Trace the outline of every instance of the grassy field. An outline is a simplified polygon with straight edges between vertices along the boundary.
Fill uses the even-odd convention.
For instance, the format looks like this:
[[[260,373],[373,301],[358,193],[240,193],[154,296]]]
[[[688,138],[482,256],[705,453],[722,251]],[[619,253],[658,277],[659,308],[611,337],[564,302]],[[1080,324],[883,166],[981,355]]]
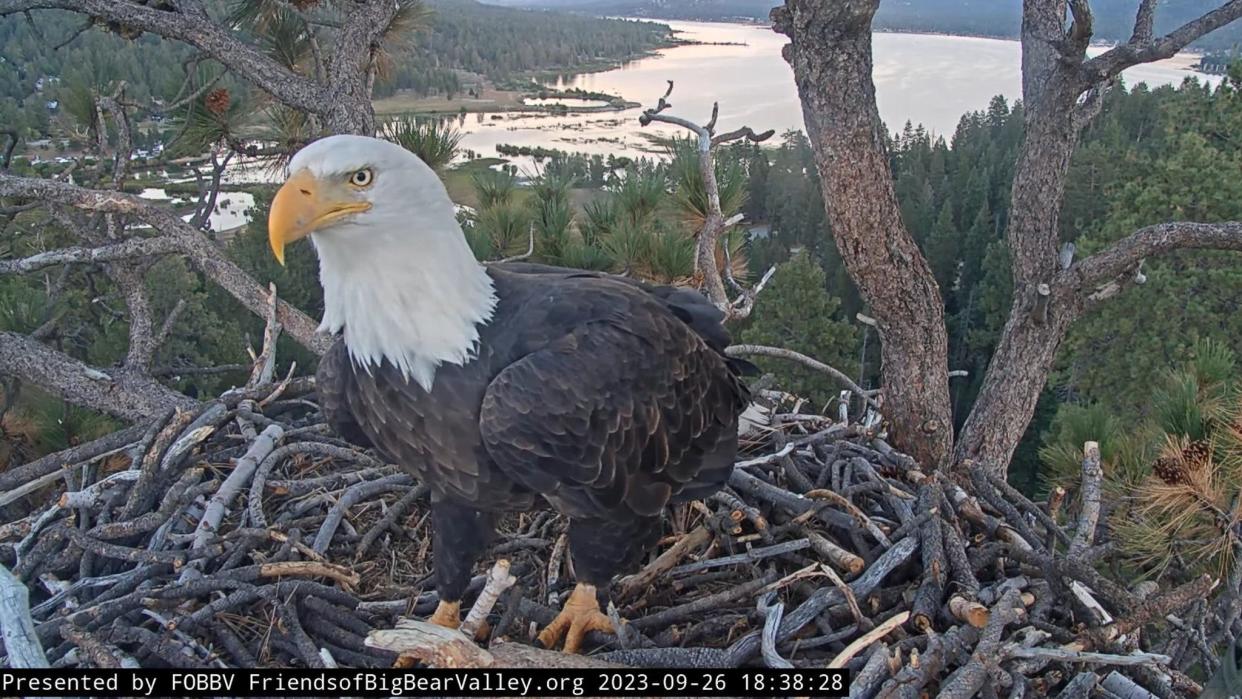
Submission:
[[[441,175],[451,199],[456,203],[478,209],[479,203],[476,193],[472,184],[472,176],[478,172],[506,162],[506,160],[499,158],[482,158],[466,162],[446,170]],[[518,195],[526,194],[519,190]]]
[[[483,89],[479,97],[461,96],[449,99],[442,96],[424,97],[401,93],[374,101],[375,110],[379,115],[413,113],[444,113],[477,112],[510,111],[523,108],[522,93],[517,91],[500,90],[490,87]]]

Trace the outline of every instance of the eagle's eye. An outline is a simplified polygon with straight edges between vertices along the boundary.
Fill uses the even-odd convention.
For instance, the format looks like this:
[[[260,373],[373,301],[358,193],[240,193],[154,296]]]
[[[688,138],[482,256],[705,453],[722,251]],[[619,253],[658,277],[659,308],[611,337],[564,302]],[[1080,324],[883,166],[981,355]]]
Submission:
[[[367,187],[371,184],[374,178],[372,170],[368,168],[363,168],[352,173],[349,179],[350,184],[356,187],[361,188]]]

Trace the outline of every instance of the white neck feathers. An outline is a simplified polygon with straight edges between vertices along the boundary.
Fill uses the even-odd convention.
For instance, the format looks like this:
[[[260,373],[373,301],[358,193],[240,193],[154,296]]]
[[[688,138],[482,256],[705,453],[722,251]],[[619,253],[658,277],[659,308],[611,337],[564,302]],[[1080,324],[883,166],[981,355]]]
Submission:
[[[369,217],[365,227],[348,223],[312,236],[319,254],[325,309],[321,330],[334,333],[344,330],[344,341],[353,360],[368,371],[388,360],[408,381],[411,377],[430,392],[437,368],[443,363],[462,365],[473,359],[479,338],[479,326],[492,318],[497,302],[494,284],[484,268],[474,257],[455,218],[452,203],[443,195],[442,201],[410,202],[403,216]]]

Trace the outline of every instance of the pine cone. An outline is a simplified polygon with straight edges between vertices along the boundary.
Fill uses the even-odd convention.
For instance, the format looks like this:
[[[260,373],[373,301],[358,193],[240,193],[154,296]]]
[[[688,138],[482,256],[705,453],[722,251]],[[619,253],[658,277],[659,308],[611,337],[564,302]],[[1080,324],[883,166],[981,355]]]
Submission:
[[[1191,441],[1183,450],[1182,456],[1185,463],[1190,466],[1196,466],[1204,463],[1211,458],[1210,448],[1207,442],[1202,440]]]
[[[1184,483],[1188,480],[1189,473],[1185,463],[1178,455],[1171,457],[1161,457],[1157,459],[1153,466],[1153,471],[1161,480],[1170,485],[1176,485]]]
[[[1186,444],[1179,453],[1159,457],[1153,466],[1153,472],[1162,480],[1170,485],[1176,485],[1188,483],[1191,470],[1203,464],[1210,459],[1210,448],[1207,442],[1197,439]]]
[[[318,3],[318,0],[290,0],[290,3],[299,10],[305,11]]]
[[[208,93],[205,99],[205,105],[208,111],[218,116],[225,114],[230,107],[231,99],[229,92],[226,88],[218,88]]]

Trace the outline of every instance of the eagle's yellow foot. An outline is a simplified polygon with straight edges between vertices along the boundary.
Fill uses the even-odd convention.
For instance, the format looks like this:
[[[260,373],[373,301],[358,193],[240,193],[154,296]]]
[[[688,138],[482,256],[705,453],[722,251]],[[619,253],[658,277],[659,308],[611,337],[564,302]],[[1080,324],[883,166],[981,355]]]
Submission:
[[[551,648],[564,637],[564,653],[578,654],[587,633],[594,631],[613,633],[614,629],[610,618],[600,610],[596,596],[595,586],[579,583],[556,618],[539,634],[538,641],[546,648]]]
[[[458,629],[460,625],[460,602],[448,602],[441,600],[433,614],[428,620],[431,623],[450,629]],[[399,655],[392,667],[402,669],[408,669],[416,667],[423,657],[417,653],[407,651]]]
[[[458,629],[460,625],[460,601],[452,602],[441,600],[429,621],[440,626],[451,629]]]

